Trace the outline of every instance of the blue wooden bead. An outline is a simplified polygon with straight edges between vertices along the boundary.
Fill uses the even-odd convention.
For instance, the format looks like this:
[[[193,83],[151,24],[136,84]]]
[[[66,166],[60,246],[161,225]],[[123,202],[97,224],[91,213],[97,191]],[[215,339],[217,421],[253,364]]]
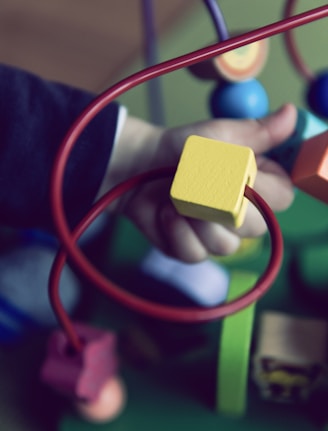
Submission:
[[[307,93],[307,102],[314,113],[322,117],[328,118],[328,71],[324,71],[317,76],[314,80],[310,82]]]
[[[269,107],[269,103],[266,91],[257,79],[251,79],[246,81],[231,83],[225,82],[225,83],[215,88],[210,97],[210,108],[213,117],[220,118],[259,118],[264,116],[268,113]]]

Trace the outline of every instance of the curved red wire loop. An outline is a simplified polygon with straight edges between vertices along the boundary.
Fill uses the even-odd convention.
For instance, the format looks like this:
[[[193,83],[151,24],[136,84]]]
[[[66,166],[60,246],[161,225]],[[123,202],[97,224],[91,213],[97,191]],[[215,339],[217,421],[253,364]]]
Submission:
[[[297,48],[293,32],[290,30],[284,33],[285,44],[290,57],[292,61],[297,72],[302,76],[308,81],[312,81],[315,76],[313,72],[308,67],[303,60]],[[293,15],[293,13],[297,0],[287,0],[285,5],[284,12],[284,18],[288,18]]]
[[[75,237],[79,237],[76,230],[72,235],[65,216],[62,193],[64,174],[68,158],[78,138],[90,121],[107,105],[128,90],[151,79],[211,58],[255,41],[288,31],[296,27],[328,16],[328,6],[323,6],[277,22],[221,42],[147,68],[124,79],[101,94],[84,110],[73,124],[61,144],[54,163],[51,178],[51,187],[50,191],[51,203],[55,226],[64,251],[59,254],[51,276],[51,281],[54,285],[59,279],[60,267],[67,254],[86,276],[93,274],[96,285],[100,286],[105,281],[100,274],[95,274],[92,267],[75,244]],[[78,349],[81,347],[68,317],[61,318],[60,322],[69,335],[73,345]],[[219,312],[214,312],[215,318],[222,317],[222,310],[227,310],[228,304],[224,304]],[[247,189],[250,197],[258,204],[259,200],[255,193]],[[79,231],[85,229],[87,217],[79,225]],[[252,288],[253,301],[259,299]],[[55,294],[51,293],[52,304],[56,303]],[[115,289],[115,296],[120,297],[119,291]],[[103,206],[103,199],[96,205]],[[245,296],[237,300],[244,301]],[[131,305],[136,300],[131,298]],[[121,191],[116,188],[116,193]],[[94,215],[90,215],[91,220]]]
[[[250,187],[246,186],[244,194],[258,209],[266,221],[271,238],[271,255],[266,269],[254,286],[245,294],[232,301],[215,307],[207,308],[196,307],[184,308],[164,305],[143,299],[121,288],[102,275],[86,258],[77,247],[76,242],[83,232],[108,205],[128,191],[146,182],[174,175],[175,168],[164,168],[144,173],[130,179],[118,185],[110,191],[99,201],[93,207],[83,219],[72,234],[72,240],[76,253],[74,260],[88,280],[105,293],[129,308],[152,317],[170,321],[189,323],[211,321],[235,313],[256,301],[268,291],[277,276],[281,265],[283,253],[283,240],[279,225],[271,209],[261,197]],[[61,249],[57,255],[51,272],[49,290],[50,300],[59,321],[66,332],[71,342],[76,349],[80,349],[80,343],[68,316],[63,307],[59,295],[59,286],[60,274],[67,257],[65,250]]]

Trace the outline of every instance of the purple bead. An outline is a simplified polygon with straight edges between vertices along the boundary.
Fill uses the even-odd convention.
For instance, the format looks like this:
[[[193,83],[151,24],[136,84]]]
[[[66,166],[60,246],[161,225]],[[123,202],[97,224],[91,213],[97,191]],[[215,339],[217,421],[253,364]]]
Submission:
[[[328,71],[324,71],[317,76],[314,80],[310,82],[306,96],[309,106],[315,114],[328,119]]]

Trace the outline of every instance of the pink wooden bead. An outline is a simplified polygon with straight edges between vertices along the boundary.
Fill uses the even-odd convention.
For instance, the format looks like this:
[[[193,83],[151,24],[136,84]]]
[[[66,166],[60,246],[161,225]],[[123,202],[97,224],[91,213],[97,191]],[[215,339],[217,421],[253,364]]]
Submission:
[[[66,333],[60,330],[56,330],[50,338],[47,352],[47,356],[41,371],[41,379],[46,383],[52,386],[59,391],[73,397],[87,401],[93,401],[97,398],[105,382],[116,374],[118,366],[118,361],[116,353],[116,337],[114,333],[94,328],[86,325],[78,324],[73,324],[83,344],[82,352],[75,352],[71,347],[68,339]]]

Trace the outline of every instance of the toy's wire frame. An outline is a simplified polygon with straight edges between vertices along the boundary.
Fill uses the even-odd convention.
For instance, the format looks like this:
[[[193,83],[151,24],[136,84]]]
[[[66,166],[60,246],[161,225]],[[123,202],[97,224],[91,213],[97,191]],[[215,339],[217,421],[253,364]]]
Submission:
[[[189,309],[174,308],[152,303],[136,297],[114,285],[95,269],[78,247],[76,241],[93,220],[106,208],[109,203],[137,185],[152,180],[174,175],[174,170],[169,168],[143,173],[118,185],[97,202],[79,224],[75,230],[71,233],[66,219],[63,202],[63,180],[68,159],[78,138],[90,121],[106,106],[127,91],[151,79],[217,56],[229,51],[265,38],[289,31],[294,28],[328,16],[328,5],[326,5],[279,21],[263,27],[181,56],[144,69],[124,79],[111,87],[97,97],[85,109],[70,128],[59,148],[53,167],[50,190],[51,203],[55,226],[62,246],[56,257],[51,273],[49,284],[49,294],[51,303],[59,322],[66,333],[72,345],[76,350],[80,350],[82,346],[69,317],[63,307],[59,295],[59,288],[60,274],[67,257],[71,259],[85,276],[98,288],[103,290],[124,304],[136,310],[158,318],[188,322],[195,321],[204,321],[220,318],[237,311],[257,300],[267,291],[272,284],[279,270],[282,258],[282,239],[279,226],[270,208],[254,190],[246,187],[244,195],[255,204],[266,220],[271,237],[271,258],[265,271],[253,288],[249,292],[230,303],[225,303],[215,308],[203,309],[199,308]]]
[[[288,52],[290,58],[296,70],[305,80],[309,82],[313,80],[315,76],[314,72],[308,67],[302,58],[297,47],[294,36],[292,31],[288,31],[284,33],[285,46]],[[298,0],[287,0],[285,4],[284,12],[283,14],[284,18],[288,18],[293,15],[294,10]]]

